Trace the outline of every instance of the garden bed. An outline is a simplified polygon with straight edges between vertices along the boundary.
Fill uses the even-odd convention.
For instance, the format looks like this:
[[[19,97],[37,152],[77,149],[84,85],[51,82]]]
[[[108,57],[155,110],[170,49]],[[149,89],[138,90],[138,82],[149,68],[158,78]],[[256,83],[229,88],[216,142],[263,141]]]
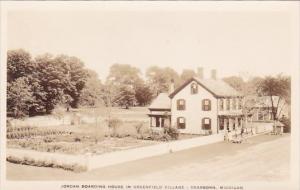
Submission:
[[[44,152],[55,152],[69,154],[84,154],[88,153],[97,154],[97,155],[120,150],[124,150],[134,148],[151,145],[160,143],[156,141],[142,140],[135,139],[131,137],[119,138],[107,137],[97,142],[87,140],[78,142],[74,141],[60,141],[59,138],[57,140],[55,139],[45,143],[45,138],[35,138],[19,139],[7,140],[7,148],[12,148],[32,150]]]

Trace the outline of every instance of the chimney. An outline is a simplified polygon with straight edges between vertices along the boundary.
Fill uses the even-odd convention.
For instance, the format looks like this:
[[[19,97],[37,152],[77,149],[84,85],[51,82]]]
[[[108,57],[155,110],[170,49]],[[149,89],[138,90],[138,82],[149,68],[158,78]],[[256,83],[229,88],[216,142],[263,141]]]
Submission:
[[[212,69],[211,72],[211,79],[212,79],[216,80],[217,78],[217,73],[216,69]]]
[[[169,88],[169,94],[170,94],[174,91],[175,87],[174,79],[171,79],[170,85]]]
[[[203,68],[202,67],[198,67],[197,70],[197,77],[201,79],[203,79]]]

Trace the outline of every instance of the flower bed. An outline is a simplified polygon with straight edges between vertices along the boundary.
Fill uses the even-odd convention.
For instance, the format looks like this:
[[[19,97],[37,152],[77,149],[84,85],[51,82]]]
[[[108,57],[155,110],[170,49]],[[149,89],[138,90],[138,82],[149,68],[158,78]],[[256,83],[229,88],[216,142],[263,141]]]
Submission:
[[[55,152],[69,154],[83,154],[88,153],[99,154],[132,148],[154,144],[156,144],[159,142],[140,140],[129,137],[123,138],[110,138],[108,137],[96,143],[92,140],[89,141],[87,140],[77,142],[73,141],[62,141],[52,140],[48,142],[45,142],[45,139],[41,138],[19,139],[7,140],[7,148],[15,148],[32,150],[44,152]]]

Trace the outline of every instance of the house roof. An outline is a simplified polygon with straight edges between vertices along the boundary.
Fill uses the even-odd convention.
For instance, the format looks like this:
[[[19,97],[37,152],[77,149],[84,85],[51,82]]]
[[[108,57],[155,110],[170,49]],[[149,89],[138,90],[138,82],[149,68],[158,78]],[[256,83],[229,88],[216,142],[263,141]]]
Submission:
[[[171,101],[167,93],[160,93],[152,102],[150,106],[149,107],[150,111],[151,109],[162,110],[167,110],[171,109]]]
[[[172,98],[180,91],[191,82],[194,81],[204,88],[216,97],[242,97],[243,95],[228,84],[222,80],[218,79],[202,79],[195,77],[192,78],[188,80],[183,84],[175,90],[168,96],[171,98]]]

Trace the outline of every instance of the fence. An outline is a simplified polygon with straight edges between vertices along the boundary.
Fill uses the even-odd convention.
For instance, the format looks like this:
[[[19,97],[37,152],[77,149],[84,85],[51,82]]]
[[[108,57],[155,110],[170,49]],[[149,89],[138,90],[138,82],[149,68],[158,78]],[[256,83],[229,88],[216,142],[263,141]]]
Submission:
[[[150,157],[156,156],[169,153],[187,149],[209,144],[224,141],[224,134],[216,134],[216,135],[212,135],[183,140],[174,141],[155,145],[138,148],[109,153],[101,155],[90,156],[88,160],[88,166],[87,164],[88,169],[93,169],[113,165],[145,158]]]

